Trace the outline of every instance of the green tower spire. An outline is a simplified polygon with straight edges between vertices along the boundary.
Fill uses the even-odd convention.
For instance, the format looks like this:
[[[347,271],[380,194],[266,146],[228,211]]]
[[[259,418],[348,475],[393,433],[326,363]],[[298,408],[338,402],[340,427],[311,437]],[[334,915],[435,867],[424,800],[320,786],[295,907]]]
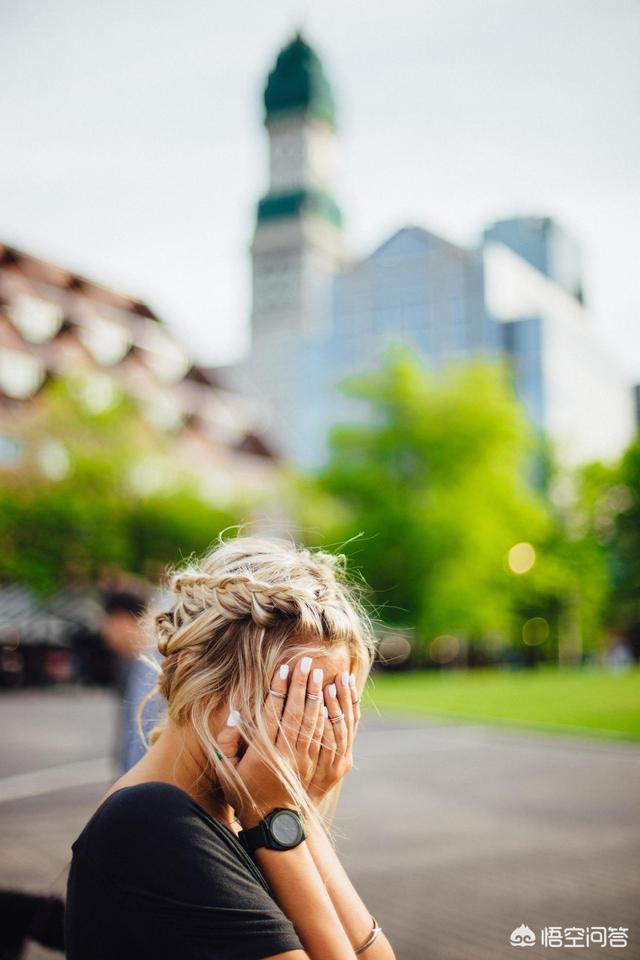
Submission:
[[[281,51],[268,77],[264,93],[265,121],[270,143],[270,183],[268,192],[258,203],[257,224],[310,217],[319,219],[340,230],[342,225],[341,212],[332,195],[333,161],[332,143],[335,137],[335,106],[332,91],[318,56],[298,31]]]
[[[335,128],[335,103],[330,85],[325,75],[321,61],[313,49],[303,38],[299,31],[294,38],[279,54],[274,69],[270,72],[264,93],[265,121],[267,127],[272,119],[285,113],[302,112],[324,120]]]

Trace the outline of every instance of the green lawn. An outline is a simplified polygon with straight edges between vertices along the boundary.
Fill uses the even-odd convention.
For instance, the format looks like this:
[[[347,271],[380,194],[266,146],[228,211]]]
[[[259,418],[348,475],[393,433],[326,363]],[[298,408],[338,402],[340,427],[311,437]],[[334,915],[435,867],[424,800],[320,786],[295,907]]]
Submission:
[[[477,721],[527,727],[553,732],[640,739],[640,668],[636,667],[623,673],[613,673],[594,668],[560,668],[544,666],[531,670],[505,670],[494,668],[481,668],[473,670],[415,671],[404,673],[375,672],[370,680],[363,698],[363,706],[367,712],[429,714],[461,721]]]

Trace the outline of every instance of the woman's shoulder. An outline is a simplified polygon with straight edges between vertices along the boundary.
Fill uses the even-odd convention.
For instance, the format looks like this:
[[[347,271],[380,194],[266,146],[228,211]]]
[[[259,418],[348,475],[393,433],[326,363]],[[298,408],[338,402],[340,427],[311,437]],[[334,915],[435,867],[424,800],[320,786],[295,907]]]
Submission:
[[[174,820],[176,814],[190,817],[195,821],[212,820],[201,806],[186,792],[173,784],[162,781],[149,781],[119,787],[109,793],[101,802],[87,823],[85,830],[92,833],[125,830],[134,826],[138,829],[145,826],[150,829]]]
[[[169,783],[154,781],[118,788],[105,798],[72,845],[73,854],[80,870],[97,871],[121,889],[143,891],[167,898],[207,903],[225,889],[240,891],[265,885],[264,880],[233,832],[211,816],[185,791]]]
[[[260,957],[302,949],[294,928],[276,903],[263,876],[233,832],[208,814],[191,796],[172,784],[154,781],[117,788],[103,800],[74,844],[73,879],[67,901],[74,908],[74,898],[83,897],[81,908],[90,916],[93,910],[117,925],[124,912],[127,921],[143,930],[152,923],[159,931],[162,946],[180,943],[179,956],[192,957],[210,955]]]
[[[189,812],[197,816],[211,819],[204,809],[185,791],[172,783],[154,780],[125,785],[115,788],[102,800],[91,819],[99,820],[101,823],[116,822],[123,818],[136,817],[142,814],[146,818],[164,817],[169,810]]]
[[[222,856],[230,854],[229,845],[236,842],[229,830],[215,820],[187,793],[173,784],[159,781],[150,781],[118,788],[108,795],[98,807],[72,845],[74,855],[83,854],[102,865],[111,874],[118,874],[125,863],[128,872],[136,862],[145,870],[157,863],[166,865],[168,856],[190,849],[192,855],[204,856],[218,850]]]

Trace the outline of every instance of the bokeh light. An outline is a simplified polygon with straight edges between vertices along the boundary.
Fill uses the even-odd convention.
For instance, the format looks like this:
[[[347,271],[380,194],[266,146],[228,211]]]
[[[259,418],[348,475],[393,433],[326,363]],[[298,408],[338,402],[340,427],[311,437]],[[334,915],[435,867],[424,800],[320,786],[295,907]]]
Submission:
[[[533,617],[524,623],[522,629],[522,638],[524,643],[529,646],[535,646],[543,643],[549,637],[549,625],[546,619],[542,617]]]
[[[518,575],[526,573],[532,568],[536,560],[536,553],[534,548],[529,542],[521,542],[516,544],[509,550],[508,557],[508,564],[510,569],[513,573]]]
[[[454,635],[440,635],[433,639],[429,648],[429,653],[432,660],[438,663],[444,664],[452,662],[459,655],[461,648],[460,639]]]
[[[397,666],[405,662],[409,657],[411,653],[411,644],[408,639],[404,636],[395,633],[384,637],[379,641],[377,650],[378,658],[381,662],[388,666]]]

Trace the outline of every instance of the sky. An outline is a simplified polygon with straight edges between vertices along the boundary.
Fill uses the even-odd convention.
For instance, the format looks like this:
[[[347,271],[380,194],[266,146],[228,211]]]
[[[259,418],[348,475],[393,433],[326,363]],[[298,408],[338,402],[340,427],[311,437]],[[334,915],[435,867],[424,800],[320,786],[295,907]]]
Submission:
[[[0,168],[0,239],[148,301],[201,363],[229,363],[247,351],[249,332],[249,250],[257,200],[267,187],[267,156],[261,98],[266,77],[278,51],[299,27],[321,56],[335,92],[339,114],[340,161],[336,193],[344,213],[348,247],[364,256],[403,224],[421,225],[453,241],[473,245],[487,222],[515,215],[552,215],[577,239],[583,250],[586,293],[603,349],[617,358],[625,378],[640,380],[640,0],[375,0],[271,1],[167,0],[0,0],[0,67],[3,93]]]

